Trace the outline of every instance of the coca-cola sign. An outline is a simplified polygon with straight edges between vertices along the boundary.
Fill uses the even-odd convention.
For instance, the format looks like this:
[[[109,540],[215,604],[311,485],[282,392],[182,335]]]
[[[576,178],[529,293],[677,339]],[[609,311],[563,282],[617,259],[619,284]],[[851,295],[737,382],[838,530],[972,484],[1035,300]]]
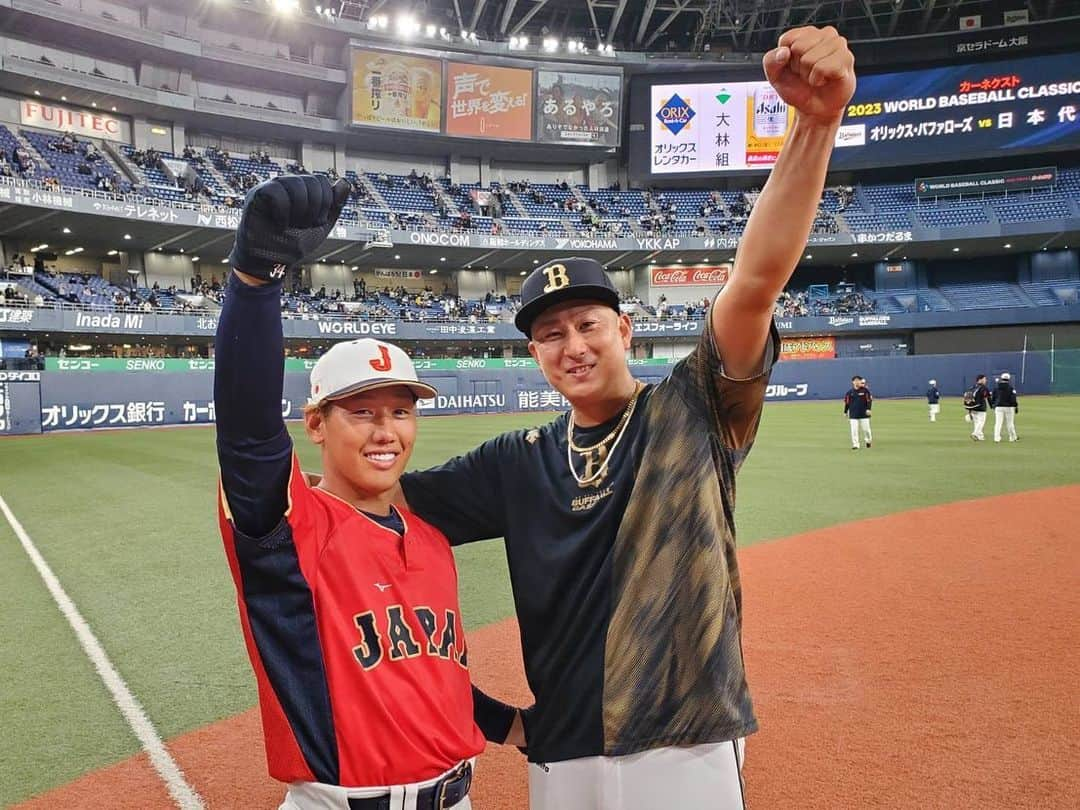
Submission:
[[[680,266],[659,268],[651,268],[651,286],[704,286],[715,287],[725,285],[732,266],[725,264],[716,266],[684,267]]]

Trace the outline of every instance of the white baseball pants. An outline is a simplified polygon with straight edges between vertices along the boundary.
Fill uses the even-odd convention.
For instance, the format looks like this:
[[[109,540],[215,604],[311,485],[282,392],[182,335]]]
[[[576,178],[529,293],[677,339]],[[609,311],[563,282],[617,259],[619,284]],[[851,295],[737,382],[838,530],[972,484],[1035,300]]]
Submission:
[[[940,403],[934,403],[929,405],[929,418],[931,422],[935,422],[937,416],[940,412]]]
[[[987,411],[971,411],[973,427],[971,435],[978,440],[984,440],[984,428],[987,418]]]
[[[529,763],[529,810],[692,810],[745,810],[741,772],[746,741],[740,740],[684,747],[666,747],[624,756],[610,757],[590,757],[545,764]]]
[[[1018,439],[1015,427],[1015,418],[1016,408],[1012,406],[1005,407],[999,406],[995,409],[994,436],[994,442],[1000,442],[1002,437],[1002,430],[1003,424],[1006,429],[1009,441],[1015,441]]]
[[[348,798],[378,798],[389,794],[389,810],[415,810],[419,791],[437,783],[444,775],[421,782],[402,785],[379,787],[349,788],[314,782],[290,782],[284,801],[277,810],[349,810]],[[462,801],[452,806],[448,805],[446,810],[471,810],[470,798],[466,796]]]
[[[871,420],[868,418],[860,419],[849,419],[851,436],[852,447],[857,449],[860,445],[860,440],[859,436],[860,430],[867,444],[872,442],[871,425],[870,427]]]

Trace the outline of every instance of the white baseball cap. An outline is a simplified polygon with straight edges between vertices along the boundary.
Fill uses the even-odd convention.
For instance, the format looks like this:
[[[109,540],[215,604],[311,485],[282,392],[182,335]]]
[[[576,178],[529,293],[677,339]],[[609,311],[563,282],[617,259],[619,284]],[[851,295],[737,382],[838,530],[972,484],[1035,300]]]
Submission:
[[[318,359],[310,374],[310,393],[309,404],[316,405],[363,391],[400,385],[407,386],[418,399],[428,399],[437,396],[436,388],[419,381],[413,362],[402,349],[392,344],[368,338],[337,343]]]
[[[1000,375],[1000,379],[1008,381],[1011,380],[1011,376],[1009,372],[1004,372]]]
[[[932,379],[928,381],[930,385],[937,385],[936,380]]]

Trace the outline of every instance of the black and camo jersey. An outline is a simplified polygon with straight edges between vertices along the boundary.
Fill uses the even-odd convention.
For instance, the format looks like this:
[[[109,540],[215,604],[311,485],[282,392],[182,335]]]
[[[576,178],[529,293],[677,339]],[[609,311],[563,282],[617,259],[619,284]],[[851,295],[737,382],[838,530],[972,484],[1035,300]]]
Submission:
[[[410,508],[443,531],[455,544],[504,536],[528,680],[537,703],[527,727],[530,761],[549,762],[596,755],[621,755],[663,746],[719,742],[747,735],[757,728],[745,676],[741,647],[741,593],[735,542],[735,476],[757,433],[768,377],[780,344],[773,328],[761,374],[742,381],[725,377],[709,328],[698,345],[660,384],[647,386],[601,480],[582,487],[570,472],[567,455],[567,413],[542,427],[503,434],[435,469],[406,475],[402,481]],[[582,448],[598,443],[619,422],[617,417],[603,425],[575,432],[574,444]],[[578,476],[599,469],[598,458],[573,457]]]

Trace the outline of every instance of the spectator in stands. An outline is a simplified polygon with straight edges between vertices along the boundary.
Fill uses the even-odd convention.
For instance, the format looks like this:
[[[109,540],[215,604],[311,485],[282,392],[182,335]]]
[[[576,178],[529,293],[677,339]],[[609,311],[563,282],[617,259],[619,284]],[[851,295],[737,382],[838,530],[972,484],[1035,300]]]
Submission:
[[[13,174],[11,167],[5,155],[0,154],[0,176],[7,177],[11,177]]]
[[[16,168],[23,177],[31,178],[35,175],[36,165],[28,150],[20,145],[13,150],[13,161]]]
[[[91,162],[97,161],[101,159],[101,155],[100,154],[91,142],[86,142],[84,146],[84,156],[86,161]]]

